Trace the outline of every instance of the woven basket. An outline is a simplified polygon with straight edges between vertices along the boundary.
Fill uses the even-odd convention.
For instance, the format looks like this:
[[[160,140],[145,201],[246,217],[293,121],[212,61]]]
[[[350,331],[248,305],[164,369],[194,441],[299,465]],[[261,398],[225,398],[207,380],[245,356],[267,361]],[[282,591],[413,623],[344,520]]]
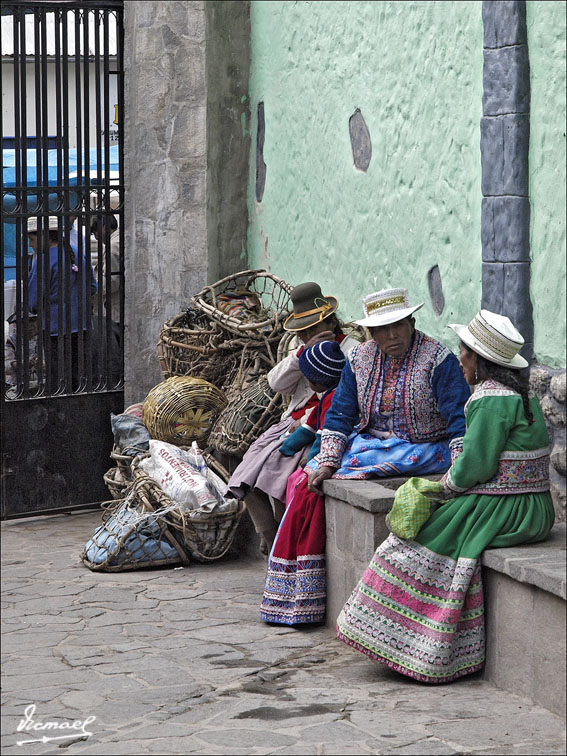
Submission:
[[[143,420],[151,438],[168,442],[179,446],[189,445],[194,441],[202,442],[207,439],[214,422],[227,403],[226,397],[220,389],[205,380],[188,376],[172,376],[151,389],[143,404]]]
[[[292,289],[290,284],[263,269],[242,271],[222,279],[214,284],[206,287],[193,298],[194,306],[227,331],[238,336],[244,335],[257,340],[272,340],[281,336],[283,323],[289,312],[289,296]],[[250,293],[257,302],[257,309],[245,311],[237,315],[226,308],[226,302],[221,301],[223,297],[245,291]]]
[[[245,510],[244,502],[238,501],[238,509],[234,512],[187,512],[178,507],[165,515],[167,521],[188,553],[196,560],[202,562],[214,561],[224,556],[232,544],[239,522]],[[146,506],[160,507],[171,505],[172,501],[156,482],[139,467],[139,461],[150,456],[146,454],[135,459],[132,465],[132,469],[139,496]],[[204,457],[209,465],[211,458],[209,454]]]
[[[150,567],[171,566],[180,564],[189,566],[189,559],[182,543],[171,528],[165,518],[157,514],[155,518],[143,516],[152,513],[164,503],[157,490],[150,500],[141,483],[134,482],[130,488],[126,499],[122,499],[105,506],[101,525],[86,545],[81,555],[82,562],[91,570],[115,572]]]
[[[234,396],[220,414],[213,427],[209,439],[209,444],[211,448],[220,453],[241,457],[249,447],[262,433],[279,420],[283,410],[283,399],[282,395],[273,391],[269,386],[266,375],[258,380]]]
[[[113,500],[123,499],[126,493],[126,491],[131,482],[130,480],[124,478],[122,470],[117,466],[112,466],[103,476],[103,480]]]
[[[201,378],[221,387],[226,378],[227,372],[226,359],[228,350],[221,348],[226,339],[226,334],[216,322],[211,322],[209,317],[193,305],[166,322],[162,328],[157,348],[161,369],[165,379],[173,375],[188,375]]]

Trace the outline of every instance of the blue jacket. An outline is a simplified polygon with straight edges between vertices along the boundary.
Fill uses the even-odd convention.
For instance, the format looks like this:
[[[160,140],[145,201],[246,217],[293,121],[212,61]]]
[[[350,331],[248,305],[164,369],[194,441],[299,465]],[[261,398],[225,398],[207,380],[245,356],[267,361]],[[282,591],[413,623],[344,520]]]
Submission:
[[[394,435],[414,443],[434,442],[444,440],[451,441],[463,436],[466,430],[464,405],[471,393],[455,356],[440,343],[416,330],[399,377],[395,393]],[[363,432],[371,423],[375,402],[380,400],[385,363],[384,358],[375,342],[371,341],[355,347],[348,359],[324,422],[321,447],[321,464],[339,465],[344,447],[355,426],[359,424],[358,432]]]
[[[62,259],[64,268],[69,266],[70,293],[70,332],[79,332],[79,299],[82,298],[82,319],[81,328],[86,331],[90,317],[91,297],[97,290],[97,283],[92,266],[86,267],[84,254],[82,265],[82,275],[84,283],[82,287],[82,297],[79,289],[80,273],[72,270],[67,260],[67,253],[63,250]],[[59,249],[56,245],[49,248],[49,280],[43,280],[44,298],[47,290],[47,298],[49,310],[49,315],[44,311],[41,327],[45,330],[49,330],[50,336],[59,334],[58,307],[60,285],[65,289],[64,271],[59,271],[58,258]],[[37,269],[38,257],[37,254],[33,261],[29,277],[29,307],[30,311],[37,313],[39,308],[38,295],[38,273]],[[68,305],[64,299],[63,306],[62,333],[66,333],[66,324]],[[78,267],[79,258],[77,249],[73,247]]]

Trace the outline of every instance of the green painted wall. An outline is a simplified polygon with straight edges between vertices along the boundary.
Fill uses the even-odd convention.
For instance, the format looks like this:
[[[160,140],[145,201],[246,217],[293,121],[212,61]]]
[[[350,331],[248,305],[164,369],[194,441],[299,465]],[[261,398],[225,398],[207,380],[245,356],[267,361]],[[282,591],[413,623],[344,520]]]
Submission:
[[[414,302],[426,301],[418,316],[418,327],[456,347],[456,341],[445,325],[450,322],[467,322],[479,308],[481,298],[480,179],[480,120],[482,113],[483,31],[480,2],[259,2],[251,1],[251,61],[250,96],[252,147],[248,200],[250,219],[248,250],[250,267],[264,266],[296,285],[305,280],[319,280],[325,293],[338,295],[344,319],[362,317],[361,296],[384,287],[406,285]],[[354,168],[348,125],[357,106],[362,112],[372,137],[372,158],[367,174]],[[261,204],[255,201],[255,151],[257,102],[264,101],[266,128],[264,156],[267,167],[265,192]],[[446,304],[439,319],[434,314],[428,290],[427,270],[439,264]]]
[[[527,4],[528,40],[531,74],[530,166],[531,224],[531,248],[532,260],[531,295],[534,311],[534,336],[535,352],[539,362],[554,367],[566,367],[566,288],[565,284],[566,262],[566,194],[565,183],[566,145],[566,109],[565,30],[566,2],[536,0]]]

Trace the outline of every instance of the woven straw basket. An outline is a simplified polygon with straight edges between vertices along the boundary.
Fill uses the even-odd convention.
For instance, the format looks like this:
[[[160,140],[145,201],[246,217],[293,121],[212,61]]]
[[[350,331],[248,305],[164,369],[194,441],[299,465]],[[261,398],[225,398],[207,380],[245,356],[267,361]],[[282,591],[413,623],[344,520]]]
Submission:
[[[282,395],[273,391],[269,386],[266,375],[234,396],[216,420],[209,437],[209,444],[212,449],[221,453],[240,457],[247,451],[249,447],[265,430],[278,421],[283,410],[283,399]]]
[[[211,322],[210,318],[192,305],[185,310],[166,322],[162,328],[157,348],[161,369],[165,379],[173,375],[189,375],[202,378],[222,388],[222,384],[226,379],[227,372],[225,359],[229,350],[221,348],[226,339],[226,332],[222,330],[219,323]]]
[[[283,332],[283,323],[288,314],[289,293],[292,287],[284,281],[263,270],[247,270],[227,277],[205,288],[192,299],[189,307],[165,323],[161,331],[157,350],[164,379],[173,375],[189,375],[207,380],[220,388],[229,388],[241,381],[242,375],[251,372],[251,366],[259,362],[264,373],[275,364],[277,347]],[[240,297],[245,296],[252,309],[243,306]]]
[[[211,321],[219,323],[222,328],[238,336],[245,335],[252,338],[270,340],[281,336],[283,322],[289,313],[289,296],[292,289],[290,284],[263,269],[242,271],[222,279],[214,284],[207,286],[194,297],[194,306],[209,317]],[[249,292],[258,304],[256,308],[235,315],[222,299],[240,292]]]
[[[179,508],[174,509],[165,516],[168,524],[175,534],[177,539],[193,559],[202,562],[214,561],[225,555],[232,544],[239,523],[246,506],[240,500],[236,512],[187,512]],[[145,506],[154,508],[171,505],[171,500],[158,484],[139,467],[139,462],[150,455],[145,454],[136,458],[132,464],[132,470],[138,497],[144,502]],[[204,455],[207,464],[224,479],[229,474],[217,463],[212,465],[210,455]]]
[[[149,514],[170,500],[157,490],[149,496],[142,482],[133,481],[126,493],[127,497],[104,506],[102,525],[98,528],[81,554],[81,561],[92,571],[118,572],[127,570],[178,565],[190,565],[187,551],[175,532],[163,516],[143,518],[144,512]],[[89,545],[96,553],[105,555],[103,559],[94,555],[89,556]]]
[[[143,421],[152,438],[178,445],[190,445],[193,441],[202,442],[207,439],[214,422],[227,403],[226,395],[214,385],[202,379],[186,376],[172,376],[151,389],[143,404]]]

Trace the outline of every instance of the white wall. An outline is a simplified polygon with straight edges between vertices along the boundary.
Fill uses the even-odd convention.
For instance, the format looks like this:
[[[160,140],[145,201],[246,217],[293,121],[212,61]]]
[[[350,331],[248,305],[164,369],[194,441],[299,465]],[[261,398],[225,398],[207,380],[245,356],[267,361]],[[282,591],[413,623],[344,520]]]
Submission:
[[[82,134],[85,134],[84,111],[84,67],[81,62],[79,77],[81,88],[81,95],[78,101],[76,90],[76,74],[74,61],[69,61],[67,93],[69,99],[68,112],[69,136],[69,148],[77,148],[77,110],[80,117]],[[13,61],[3,59],[2,64],[2,96],[3,136],[15,136],[14,67]],[[101,132],[109,131],[111,145],[116,143],[118,138],[118,126],[114,122],[116,118],[117,90],[117,76],[110,74],[109,79],[109,95],[106,109],[104,99],[103,74],[101,70],[100,97]],[[26,100],[27,136],[37,136],[35,104],[36,94],[35,67],[33,62],[27,62],[26,67]],[[55,61],[48,61],[47,69],[48,136],[57,136]],[[96,147],[96,93],[95,88],[96,74],[94,62],[88,65],[89,95],[89,123],[88,132],[91,148]],[[113,69],[114,60],[111,59],[110,69]],[[84,135],[82,141],[84,147]]]

